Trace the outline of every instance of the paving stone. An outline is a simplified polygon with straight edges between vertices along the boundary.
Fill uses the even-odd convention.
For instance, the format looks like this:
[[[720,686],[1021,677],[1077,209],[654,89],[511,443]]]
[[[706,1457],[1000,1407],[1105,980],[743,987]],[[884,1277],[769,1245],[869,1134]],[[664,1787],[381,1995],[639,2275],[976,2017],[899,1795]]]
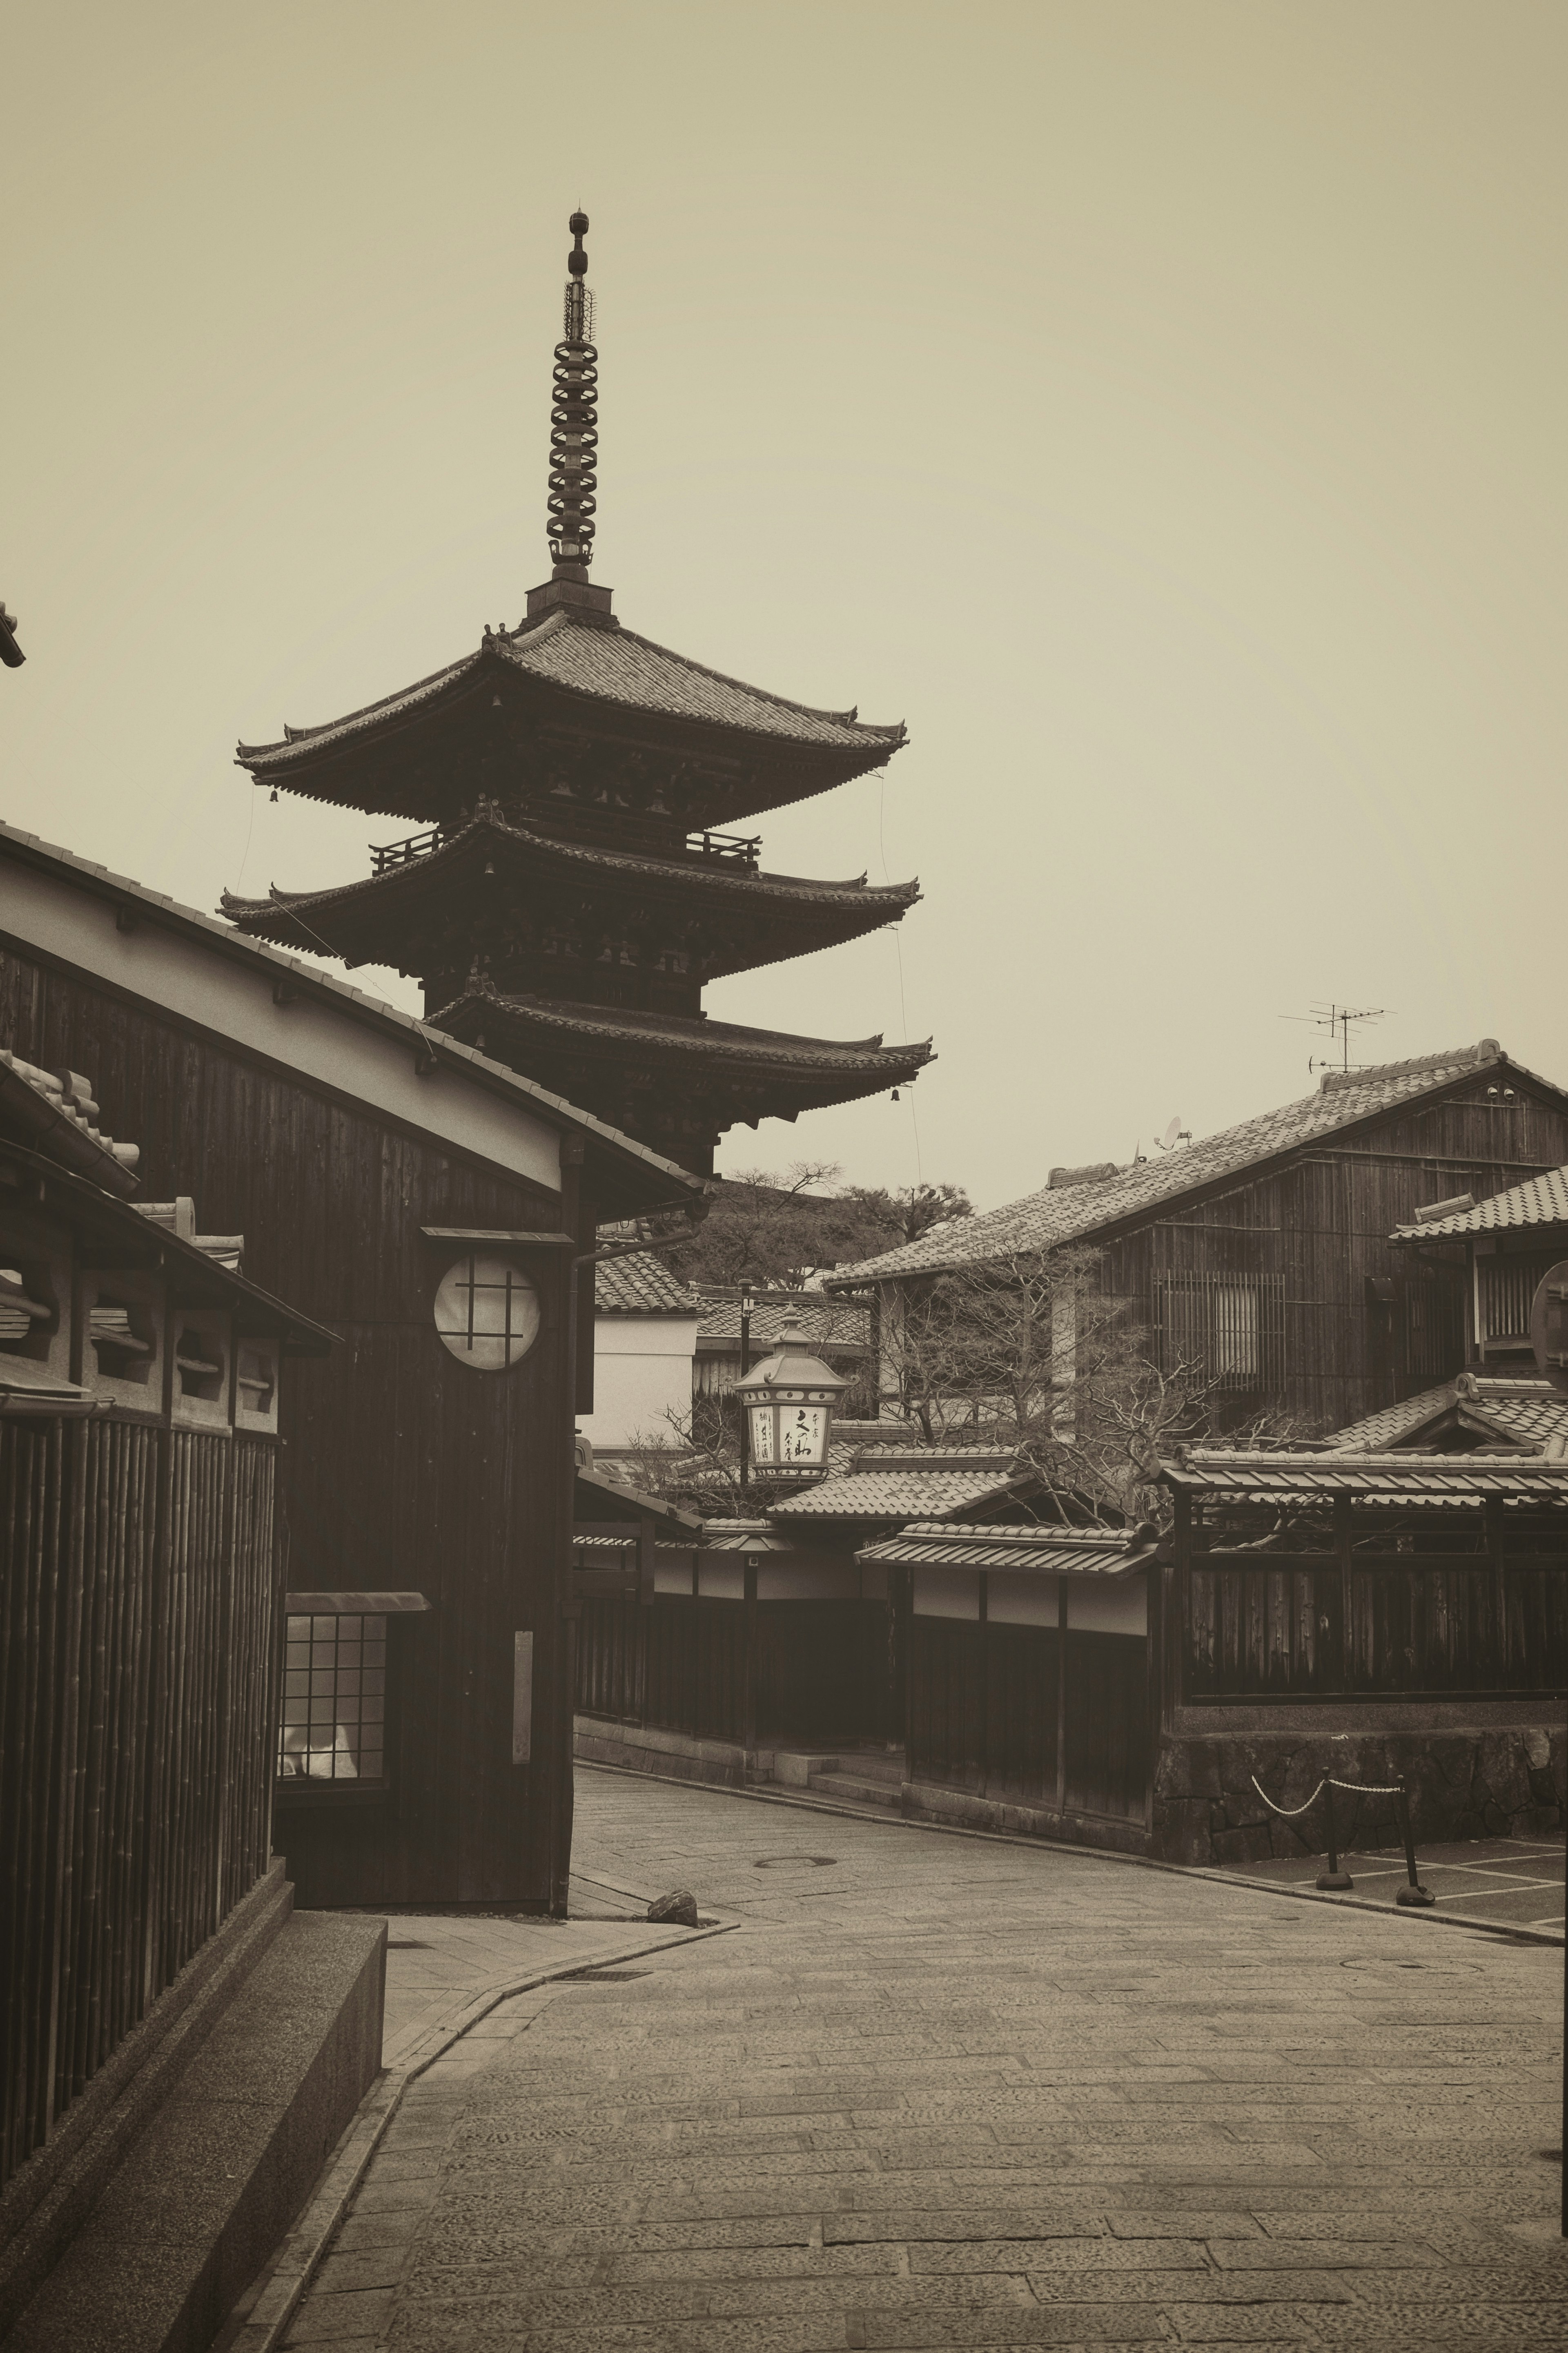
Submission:
[[[329,2344],[332,2308],[389,2293],[389,2353],[797,2353],[848,2348],[1341,2344],[1389,2353],[1412,2346],[1568,2342],[1568,2263],[1544,2240],[1557,2184],[1540,2150],[1556,2142],[1561,1956],[1388,1915],[1282,1903],[1079,1855],[963,1842],[889,1821],[833,1820],[834,1888],[811,1894],[752,1866],[783,1841],[777,1820],[742,1798],[584,1773],[577,1805],[578,1864],[619,1886],[685,1884],[742,1923],[723,1937],[660,1953],[635,1984],[538,1990],[416,2086],[299,2316]]]
[[[389,2289],[336,2292],[328,2289],[311,2293],[296,2316],[284,2340],[285,2347],[344,2343],[382,2337],[392,2318],[395,2292]]]

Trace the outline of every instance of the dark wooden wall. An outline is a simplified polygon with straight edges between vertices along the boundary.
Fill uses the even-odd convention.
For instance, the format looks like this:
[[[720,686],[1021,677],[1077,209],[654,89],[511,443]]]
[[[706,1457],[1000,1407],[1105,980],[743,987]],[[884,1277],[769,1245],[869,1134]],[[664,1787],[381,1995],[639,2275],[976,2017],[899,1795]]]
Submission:
[[[748,1746],[784,1743],[807,1746],[884,1737],[893,1728],[894,1710],[889,1684],[887,1604],[861,1599],[760,1602],[663,1594],[648,1602],[619,1598],[584,1599],[578,1641],[577,1705],[585,1714]]]
[[[1283,1318],[1277,1377],[1258,1390],[1238,1390],[1219,1400],[1217,1424],[1233,1430],[1261,1412],[1294,1418],[1302,1435],[1331,1431],[1373,1410],[1435,1386],[1464,1366],[1463,1343],[1449,1343],[1447,1362],[1413,1360],[1405,1337],[1405,1293],[1420,1283],[1457,1307],[1462,1275],[1457,1261],[1447,1272],[1387,1236],[1423,1205],[1468,1191],[1479,1199],[1568,1160],[1568,1110],[1510,1071],[1516,1099],[1510,1104],[1487,1100],[1495,1071],[1461,1083],[1446,1097],[1390,1113],[1351,1134],[1329,1136],[1270,1174],[1230,1179],[1197,1203],[1184,1203],[1106,1247],[1102,1266],[1104,1288],[1129,1302],[1137,1324],[1154,1330],[1162,1276],[1226,1271],[1282,1278]],[[1368,1276],[1392,1278],[1397,1289],[1392,1307],[1369,1300]]]
[[[150,2007],[266,1871],[278,1694],[273,1633],[279,1567],[274,1521],[275,1440],[177,1430],[155,1422],[0,1420],[0,2183],[32,2152]]]
[[[1171,1688],[1176,1700],[1202,1704],[1364,1698],[1385,1700],[1531,1696],[1557,1706],[1568,1675],[1568,1533],[1560,1521],[1534,1521],[1510,1508],[1355,1511],[1344,1501],[1264,1548],[1272,1512],[1265,1506],[1178,1508],[1175,1609],[1169,1620]]]
[[[1145,1641],[1117,1635],[913,1616],[910,1621],[907,1754],[909,1778],[1037,1809],[1144,1822],[1149,1799],[1152,1751],[1149,1651]]]
[[[395,1727],[393,1786],[385,1797],[309,1788],[280,1802],[275,1833],[303,1905],[485,1902],[542,1909],[563,1882],[570,1799],[555,1760],[570,1756],[564,1638],[555,1599],[567,1542],[564,1250],[539,1251],[526,1268],[541,1289],[545,1324],[529,1356],[506,1374],[476,1374],[447,1353],[432,1324],[432,1293],[451,1255],[421,1239],[422,1224],[532,1230],[560,1227],[559,1198],[498,1174],[108,989],[0,950],[0,1041],[43,1067],[73,1069],[92,1079],[106,1131],[141,1146],[142,1198],[193,1195],[200,1230],[246,1235],[245,1273],[341,1335],[342,1345],[321,1363],[290,1362],[282,1387],[286,1582],[291,1588],[419,1590],[432,1609],[398,1626],[388,1711]],[[532,1764],[511,1764],[512,1637],[535,1632]]]

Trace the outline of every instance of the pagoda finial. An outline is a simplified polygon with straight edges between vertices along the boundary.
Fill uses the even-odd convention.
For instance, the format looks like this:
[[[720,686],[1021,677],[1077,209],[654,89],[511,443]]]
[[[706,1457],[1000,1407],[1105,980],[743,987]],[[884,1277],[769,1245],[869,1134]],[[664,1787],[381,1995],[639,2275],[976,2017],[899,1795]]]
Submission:
[[[555,579],[585,580],[593,552],[597,433],[596,401],[596,351],[593,343],[595,297],[586,283],[587,257],[583,240],[589,227],[588,216],[581,210],[573,212],[568,225],[574,240],[568,260],[569,278],[565,288],[563,340],[556,345],[552,417],[549,510],[549,539]]]

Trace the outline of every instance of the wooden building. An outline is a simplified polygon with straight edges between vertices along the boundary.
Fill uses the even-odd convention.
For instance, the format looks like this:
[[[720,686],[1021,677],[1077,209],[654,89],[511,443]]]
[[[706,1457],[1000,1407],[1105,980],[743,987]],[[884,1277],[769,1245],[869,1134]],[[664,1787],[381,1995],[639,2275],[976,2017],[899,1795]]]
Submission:
[[[1381,1789],[1404,1778],[1419,1836],[1444,1840],[1561,1831],[1568,1786],[1563,1706],[1568,1689],[1568,1461],[1507,1451],[1464,1453],[1340,1451],[1194,1450],[1166,1468],[1176,1523],[1166,1546],[1161,1750],[1149,1797],[1152,1851],[1196,1863],[1246,1862],[1321,1847],[1323,1821],[1283,1823],[1258,1792],[1259,1780],[1277,1807],[1304,1804],[1325,1772]],[[1345,1844],[1387,1845],[1399,1836],[1391,1799],[1342,1800]]]
[[[858,1560],[888,1577],[906,1650],[901,1808],[909,1818],[962,1821],[1141,1851],[1147,1845],[1152,1772],[1160,1725],[1160,1577],[1153,1529],[1118,1533],[1061,1526],[916,1523],[861,1550]]]
[[[1476,1046],[1367,1070],[1325,1073],[1316,1094],[1151,1160],[1052,1171],[1045,1189],[1005,1208],[934,1229],[919,1241],[826,1277],[828,1291],[877,1300],[885,1335],[896,1327],[905,1293],[949,1270],[1070,1248],[1098,1252],[1102,1290],[1123,1301],[1166,1369],[1192,1364],[1215,1387],[1218,1427],[1231,1430],[1264,1415],[1291,1418],[1304,1432],[1331,1431],[1451,1377],[1467,1364],[1466,1299],[1461,1259],[1389,1240],[1423,1208],[1467,1191],[1478,1198],[1542,1176],[1568,1156],[1568,1092],[1513,1062],[1495,1039]]]
[[[333,1702],[330,1742],[298,1725],[277,1788],[277,1837],[305,1905],[477,1905],[563,1910],[570,1849],[571,1627],[567,1601],[575,1407],[591,1405],[588,1289],[576,1280],[599,1219],[702,1208],[705,1183],[488,1057],[271,948],[13,829],[0,828],[0,1032],[33,1065],[98,1073],[106,1126],[140,1142],[144,1188],[156,1198],[192,1193],[223,1232],[244,1235],[247,1271],[280,1296],[300,1298],[342,1340],[330,1363],[303,1363],[282,1392],[283,1538],[301,1674]]]
[[[909,1598],[866,1547],[914,1522],[1034,1521],[1039,1485],[1004,1449],[920,1450],[856,1444],[828,1479],[780,1498],[760,1519],[710,1519],[696,1530],[668,1529],[664,1541],[600,1527],[576,1549],[575,1589],[583,1608],[578,1659],[578,1754],[595,1760],[738,1785],[749,1779],[802,1780],[875,1766],[880,1779],[900,1780],[908,1700]]]
[[[369,707],[237,753],[257,783],[418,828],[371,849],[371,872],[330,889],[223,899],[223,912],[247,935],[418,976],[428,1020],[696,1170],[710,1170],[716,1137],[731,1125],[860,1098],[912,1081],[931,1048],[825,1040],[708,1020],[700,1001],[707,982],[812,952],[897,921],[919,898],[918,885],[814,881],[761,871],[758,839],[726,829],[880,767],[904,742],[904,728],[807,707],[722,676],[625,628],[612,611],[612,591],[592,584],[597,376],[581,215],[576,215],[563,342],[556,349],[550,542],[554,567],[515,628],[486,628],[479,649]]]
[[[278,1403],[301,1357],[325,1358],[331,1335],[232,1270],[222,1243],[193,1234],[182,1203],[134,1204],[136,1150],[106,1133],[87,1080],[45,1070],[0,1050],[0,1788],[5,1897],[0,1908],[4,2042],[0,2185],[34,2152],[180,1971],[268,1873],[279,1686]]]

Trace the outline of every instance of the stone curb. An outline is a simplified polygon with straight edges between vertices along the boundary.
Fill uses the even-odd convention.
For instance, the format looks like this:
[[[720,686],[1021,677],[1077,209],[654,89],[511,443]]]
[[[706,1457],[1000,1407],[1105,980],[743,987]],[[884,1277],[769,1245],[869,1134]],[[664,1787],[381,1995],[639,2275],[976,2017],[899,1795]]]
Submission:
[[[298,2223],[283,2241],[256,2289],[247,2295],[215,2341],[213,2353],[275,2353],[409,2085],[500,2002],[542,1985],[650,1955],[665,1953],[730,1932],[742,1924],[731,1916],[694,1931],[675,1930],[651,1944],[644,1935],[605,1953],[503,1979],[490,1980],[448,2007],[434,2023],[408,2028],[394,2048],[399,2054],[373,2084],[328,2162]]]
[[[608,1773],[637,1781],[653,1781],[688,1790],[702,1790],[713,1796],[806,1810],[888,1827],[991,1842],[1098,1863],[1125,1866],[1205,1881],[1249,1893],[1362,1911],[1378,1915],[1562,1948],[1568,1933],[1538,1929],[1509,1922],[1443,1914],[1435,1908],[1402,1907],[1358,1896],[1258,1880],[1215,1867],[1184,1865],[1161,1859],[1050,1839],[908,1818],[893,1810],[790,1794],[784,1791],[704,1783],[578,1758],[577,1770]]]

